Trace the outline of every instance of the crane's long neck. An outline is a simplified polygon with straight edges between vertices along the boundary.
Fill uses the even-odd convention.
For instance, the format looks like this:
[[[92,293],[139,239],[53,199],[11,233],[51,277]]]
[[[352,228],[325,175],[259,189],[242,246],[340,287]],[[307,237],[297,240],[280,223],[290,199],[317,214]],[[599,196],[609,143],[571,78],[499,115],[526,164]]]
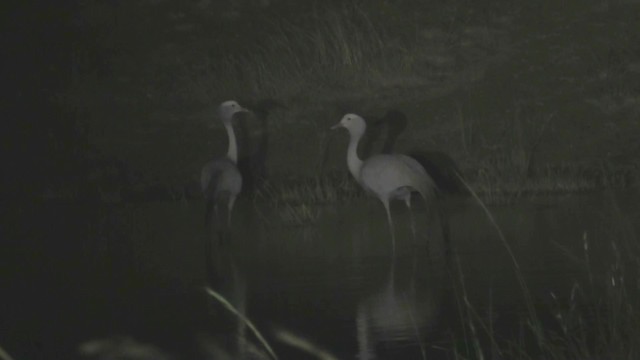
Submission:
[[[350,135],[350,141],[348,146],[347,155],[347,161],[348,167],[351,173],[358,182],[360,182],[360,174],[363,162],[358,156],[357,151],[358,145],[362,135]]]
[[[229,144],[228,145],[227,157],[232,161],[235,163],[237,163],[238,154],[237,145],[235,134],[232,126],[230,122],[224,124],[225,128],[227,132]]]

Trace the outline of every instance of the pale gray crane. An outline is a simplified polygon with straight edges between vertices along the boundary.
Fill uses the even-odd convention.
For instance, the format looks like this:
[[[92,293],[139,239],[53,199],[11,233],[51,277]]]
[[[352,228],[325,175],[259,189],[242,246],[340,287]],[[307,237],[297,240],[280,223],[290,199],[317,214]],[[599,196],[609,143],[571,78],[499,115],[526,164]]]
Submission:
[[[237,144],[232,122],[234,115],[240,112],[250,112],[241,106],[236,101],[230,100],[222,103],[218,109],[218,114],[224,126],[228,136],[228,148],[226,156],[216,158],[205,164],[201,172],[201,189],[204,195],[206,203],[206,216],[205,221],[208,222],[213,213],[218,214],[218,202],[226,201],[227,209],[227,225],[230,225],[232,209],[236,199],[242,188],[242,176],[237,166],[238,154]]]
[[[426,203],[432,197],[436,187],[432,179],[421,165],[414,159],[408,156],[400,154],[380,154],[372,156],[365,160],[361,160],[357,153],[358,145],[366,130],[366,123],[363,118],[355,114],[345,114],[338,124],[334,125],[331,129],[345,128],[349,131],[350,137],[347,153],[347,162],[349,170],[355,179],[367,192],[372,193],[382,202],[385,208],[388,222],[391,233],[393,250],[395,253],[395,234],[390,209],[390,201],[394,199],[403,200],[411,212],[411,192],[418,192]]]

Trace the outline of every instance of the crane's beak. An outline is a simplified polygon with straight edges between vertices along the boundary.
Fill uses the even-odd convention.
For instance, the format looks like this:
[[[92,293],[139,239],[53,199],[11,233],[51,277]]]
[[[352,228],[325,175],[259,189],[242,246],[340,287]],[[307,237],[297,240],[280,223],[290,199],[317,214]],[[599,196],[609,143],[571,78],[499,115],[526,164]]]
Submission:
[[[330,127],[331,130],[334,130],[342,127],[344,126],[340,123],[338,123]]]

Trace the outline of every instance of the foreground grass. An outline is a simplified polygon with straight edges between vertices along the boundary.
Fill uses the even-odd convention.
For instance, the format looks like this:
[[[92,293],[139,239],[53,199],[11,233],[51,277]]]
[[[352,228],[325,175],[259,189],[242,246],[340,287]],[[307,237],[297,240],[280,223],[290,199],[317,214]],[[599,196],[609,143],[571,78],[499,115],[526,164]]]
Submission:
[[[508,328],[495,325],[494,308],[477,309],[468,299],[465,282],[465,275],[456,257],[452,271],[459,318],[458,324],[451,327],[451,341],[437,345],[453,359],[538,359],[633,359],[640,355],[640,348],[635,341],[640,335],[640,283],[636,281],[640,266],[640,247],[632,223],[620,210],[612,195],[606,208],[610,215],[607,221],[613,225],[607,243],[601,239],[591,240],[586,230],[583,235],[583,251],[581,263],[586,275],[574,280],[572,285],[564,294],[548,293],[552,301],[542,304],[530,293],[516,257],[512,251],[500,228],[478,194],[469,188],[477,203],[481,206],[496,229],[502,244],[510,255],[513,265],[513,273],[517,277],[523,299],[524,308],[510,318]],[[301,191],[294,197],[295,201],[305,201],[305,191]],[[561,191],[574,190],[562,184],[551,190]],[[603,257],[606,261],[597,263],[592,259]]]
[[[228,301],[221,295],[219,293],[208,287],[206,287],[205,290],[208,295],[215,299],[223,305],[226,309],[232,313],[248,326],[273,359],[277,360],[278,358],[272,348],[255,326],[245,315],[240,312]]]
[[[636,359],[640,354],[640,347],[636,340],[640,335],[640,283],[636,280],[640,269],[640,249],[634,223],[621,210],[612,196],[603,209],[609,228],[605,238],[592,238],[586,230],[582,235],[582,253],[572,254],[572,259],[580,262],[583,273],[578,275],[564,291],[554,293],[533,295],[528,291],[527,284],[516,257],[512,254],[513,274],[519,278],[522,300],[513,300],[521,305],[508,312],[488,306],[481,308],[471,302],[467,291],[466,276],[458,259],[454,257],[450,271],[457,318],[448,318],[444,334],[439,334],[437,342],[424,341],[421,345],[429,349],[437,348],[444,358],[460,359]],[[251,329],[257,341],[266,352],[257,351],[247,339],[242,339],[247,353],[251,353],[261,359],[274,358],[279,350],[269,341],[276,340],[318,359],[335,359],[331,348],[323,349],[304,337],[276,326],[266,326],[259,332],[247,314],[242,314],[228,301],[213,289],[206,289],[209,296]],[[509,244],[496,225],[502,245],[509,251]],[[539,301],[544,295],[548,295],[548,301]],[[235,354],[227,354],[227,358],[234,358]]]
[[[635,340],[640,334],[640,309],[637,304],[640,299],[640,283],[634,280],[640,270],[640,249],[637,236],[629,220],[620,210],[612,195],[608,207],[611,214],[609,220],[617,227],[610,232],[608,251],[600,244],[597,251],[606,251],[604,263],[596,265],[592,259],[602,257],[604,253],[593,254],[593,245],[586,230],[583,235],[583,255],[582,264],[587,276],[575,280],[565,295],[549,293],[553,301],[543,306],[534,307],[535,301],[529,292],[517,262],[501,232],[480,199],[476,197],[497,229],[503,244],[511,256],[515,274],[521,287],[526,311],[519,313],[513,321],[509,331],[495,331],[493,308],[478,310],[468,301],[463,271],[457,258],[454,272],[457,279],[454,286],[461,329],[452,335],[454,344],[462,341],[466,346],[453,348],[454,358],[473,358],[478,359],[491,358],[530,359],[537,358],[554,359],[634,359],[640,354],[640,348]]]
[[[13,359],[1,346],[0,348],[0,359],[5,360],[13,360]]]

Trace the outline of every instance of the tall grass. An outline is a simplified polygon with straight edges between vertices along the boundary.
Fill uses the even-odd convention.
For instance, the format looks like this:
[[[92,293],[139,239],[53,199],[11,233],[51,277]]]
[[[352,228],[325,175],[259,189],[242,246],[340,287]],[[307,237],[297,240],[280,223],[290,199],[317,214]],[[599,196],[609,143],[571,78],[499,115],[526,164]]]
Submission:
[[[333,205],[346,202],[363,195],[363,193],[350,177],[340,176],[324,175],[308,179],[303,179],[273,183],[268,182],[257,192],[256,201],[262,202],[278,212],[279,217],[283,224],[291,226],[305,226],[315,224],[319,219],[324,206]]]
[[[328,9],[308,17],[304,23],[296,23],[286,20],[272,20],[270,26],[270,35],[264,43],[243,51],[232,49],[232,53],[221,58],[205,58],[201,65],[188,69],[185,73],[188,77],[186,85],[192,87],[190,93],[206,101],[220,94],[252,95],[256,96],[289,99],[312,88],[319,93],[325,87],[357,80],[361,85],[369,81],[374,62],[378,63],[375,67],[379,69],[379,63],[386,61],[385,57],[381,56],[384,48],[383,34],[356,5],[352,5],[337,9]]]
[[[527,176],[518,176],[518,168],[503,157],[488,159],[483,161],[465,173],[468,182],[475,190],[479,198],[490,204],[511,204],[523,200],[541,200],[547,198],[554,202],[555,196],[565,194],[576,194],[607,189],[621,189],[630,188],[640,180],[640,167],[632,166],[610,166],[604,163],[587,164],[583,163],[561,163],[553,165],[548,164],[532,169],[532,173]]]
[[[205,292],[211,297],[215,299],[219,302],[228,310],[237,317],[245,324],[246,324],[274,360],[278,360],[278,356],[275,353],[272,348],[261,333],[249,319],[245,315],[240,312],[227,300],[221,295],[209,287],[205,287]]]
[[[9,354],[9,353],[5,351],[1,346],[0,349],[0,359],[5,360],[13,360],[13,359]]]
[[[461,327],[456,336],[471,347],[451,349],[456,358],[462,358],[559,359],[636,359],[640,354],[640,347],[636,341],[640,336],[640,282],[636,280],[640,269],[640,254],[637,235],[628,218],[621,211],[612,195],[607,208],[610,214],[607,223],[613,225],[607,239],[597,239],[600,243],[598,257],[607,259],[601,264],[594,263],[593,246],[586,231],[583,235],[583,268],[587,275],[582,279],[575,279],[565,295],[550,293],[551,303],[545,306],[539,305],[528,291],[525,284],[521,283],[526,303],[536,307],[518,316],[519,328],[510,329],[511,333],[495,332],[492,323],[492,307],[481,312],[468,301],[463,273],[459,263],[456,270],[458,279],[454,287]],[[513,257],[516,275],[521,278],[521,271]]]
[[[477,203],[485,213],[489,221],[497,231],[499,239],[508,253],[514,267],[514,272],[523,295],[523,301],[526,306],[529,317],[530,328],[539,344],[540,344],[543,330],[537,315],[536,309],[530,292],[520,268],[519,264],[511,247],[500,227],[495,220],[492,214],[475,192],[463,178],[459,176],[460,181],[466,186]],[[468,306],[468,301],[464,303]]]
[[[312,355],[316,358],[322,360],[334,360],[338,359],[335,355],[304,338],[290,331],[283,329],[274,329],[275,335],[278,340],[292,347],[300,350],[308,354]]]
[[[299,18],[276,18],[268,22],[269,33],[266,40],[247,49],[229,49],[229,54],[216,58],[208,57],[201,60],[199,64],[184,67],[182,73],[185,96],[207,101],[221,97],[237,96],[302,100],[320,96],[333,98],[354,90],[362,94],[401,78],[406,80],[416,73],[417,64],[413,64],[414,50],[388,34],[381,22],[376,21],[358,5],[353,3],[339,6],[323,6]]]

